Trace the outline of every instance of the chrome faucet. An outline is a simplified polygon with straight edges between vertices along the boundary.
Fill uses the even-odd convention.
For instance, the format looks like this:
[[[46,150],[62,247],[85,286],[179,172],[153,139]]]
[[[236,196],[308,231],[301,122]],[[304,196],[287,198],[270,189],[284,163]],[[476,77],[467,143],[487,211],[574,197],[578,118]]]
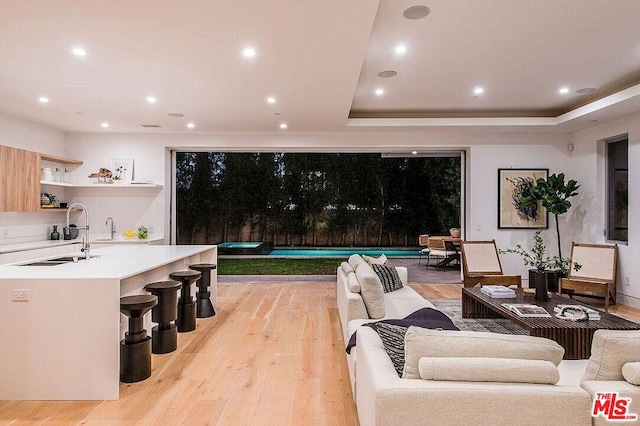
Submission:
[[[109,220],[111,222],[110,233],[110,239],[113,240],[115,232],[115,226],[114,221],[112,217],[108,217],[105,222],[105,226],[109,224]]]
[[[90,252],[89,229],[89,214],[87,208],[83,204],[79,203],[73,203],[68,206],[66,216],[66,228],[69,233],[69,217],[70,213],[73,208],[80,208],[84,211],[85,215],[85,227],[80,229],[85,229],[85,236],[86,240],[87,241],[83,240],[83,246],[81,250],[85,255],[85,259],[89,260],[90,256]]]

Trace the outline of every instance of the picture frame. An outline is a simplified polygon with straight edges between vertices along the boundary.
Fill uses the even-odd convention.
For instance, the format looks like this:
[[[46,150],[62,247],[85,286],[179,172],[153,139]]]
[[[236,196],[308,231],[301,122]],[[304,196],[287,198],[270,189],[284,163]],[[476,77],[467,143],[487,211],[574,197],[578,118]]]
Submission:
[[[116,184],[132,184],[133,176],[134,158],[113,158],[111,161],[111,169],[112,175],[111,180]]]
[[[531,169],[500,168],[498,171],[498,229],[548,229],[548,212],[540,203],[534,208],[526,208],[519,206],[518,201],[520,194],[529,187],[533,185],[539,178],[548,179],[549,169],[539,168],[541,169]]]

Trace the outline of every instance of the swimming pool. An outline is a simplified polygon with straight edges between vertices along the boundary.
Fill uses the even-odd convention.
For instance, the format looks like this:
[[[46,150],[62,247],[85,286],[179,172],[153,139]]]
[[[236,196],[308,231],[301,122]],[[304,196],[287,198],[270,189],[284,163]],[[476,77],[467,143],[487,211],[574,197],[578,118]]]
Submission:
[[[355,253],[374,257],[378,257],[383,254],[388,257],[407,257],[418,256],[418,249],[389,249],[381,248],[377,249],[363,248],[333,248],[329,249],[325,248],[317,249],[313,248],[303,249],[292,249],[286,248],[284,249],[275,249],[270,252],[268,256],[295,257],[330,257],[345,258]]]

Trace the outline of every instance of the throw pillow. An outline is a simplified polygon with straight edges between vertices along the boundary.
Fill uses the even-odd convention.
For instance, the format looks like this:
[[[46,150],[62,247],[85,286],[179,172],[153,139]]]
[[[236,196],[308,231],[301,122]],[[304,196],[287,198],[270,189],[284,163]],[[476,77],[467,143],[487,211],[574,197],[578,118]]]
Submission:
[[[367,264],[367,263],[360,255],[356,254],[352,254],[348,259],[349,264],[354,270],[358,268],[356,267],[361,264]]]
[[[387,256],[386,258],[385,254],[381,254],[378,258],[370,257],[372,256],[363,255],[362,257],[369,265],[378,264],[384,264],[387,260]]]
[[[357,266],[355,273],[360,286],[360,292],[369,317],[373,319],[380,319],[384,317],[385,313],[384,293],[381,281],[370,266],[364,263]]]
[[[390,358],[399,377],[402,377],[405,360],[404,347],[404,341],[406,332],[408,327],[389,324],[380,322],[375,324],[375,328],[382,341],[385,349]]]
[[[423,357],[473,357],[525,359],[550,361],[557,366],[560,362],[564,354],[564,348],[554,341],[546,338],[518,335],[512,335],[484,332],[458,331],[438,331],[413,327],[409,327],[405,336],[405,364],[403,378],[420,379],[419,368],[419,360]]]
[[[640,361],[640,331],[606,330],[602,329],[595,331],[592,342],[591,353],[582,381],[588,381],[592,380],[601,381],[617,381],[624,380],[622,372],[622,368],[625,363]]]
[[[388,293],[399,289],[403,287],[402,282],[395,267],[390,265],[372,264],[372,268],[377,275],[380,279],[382,284],[384,293]]]
[[[358,281],[355,273],[351,271],[351,273],[347,275],[347,283],[349,288],[352,293],[360,293],[361,289],[360,283]]]
[[[347,262],[342,262],[341,264],[341,268],[346,277],[347,276],[350,275],[348,274],[354,272],[354,268]]]
[[[640,362],[632,362],[630,363],[625,363],[622,368],[622,373],[624,377],[627,382],[640,387]]]
[[[459,358],[429,357],[422,357],[419,361],[419,375],[424,380],[484,382],[525,383],[542,384],[556,384],[559,380],[559,370],[552,362],[539,360],[499,358],[488,358],[466,357]]]

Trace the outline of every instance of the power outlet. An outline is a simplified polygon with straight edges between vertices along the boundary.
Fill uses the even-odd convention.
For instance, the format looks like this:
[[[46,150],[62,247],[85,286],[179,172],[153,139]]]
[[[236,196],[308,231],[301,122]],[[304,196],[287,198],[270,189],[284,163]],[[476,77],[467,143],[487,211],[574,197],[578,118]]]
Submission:
[[[0,235],[0,238],[4,238],[2,239],[8,238],[9,234],[9,232],[8,228],[2,228]]]
[[[14,301],[23,302],[29,301],[29,290],[27,289],[12,289],[12,300]]]
[[[626,275],[623,279],[623,282],[625,286],[630,286],[630,278],[627,276]]]
[[[476,227],[476,231],[482,231],[483,229],[483,228],[482,224],[477,224]]]

